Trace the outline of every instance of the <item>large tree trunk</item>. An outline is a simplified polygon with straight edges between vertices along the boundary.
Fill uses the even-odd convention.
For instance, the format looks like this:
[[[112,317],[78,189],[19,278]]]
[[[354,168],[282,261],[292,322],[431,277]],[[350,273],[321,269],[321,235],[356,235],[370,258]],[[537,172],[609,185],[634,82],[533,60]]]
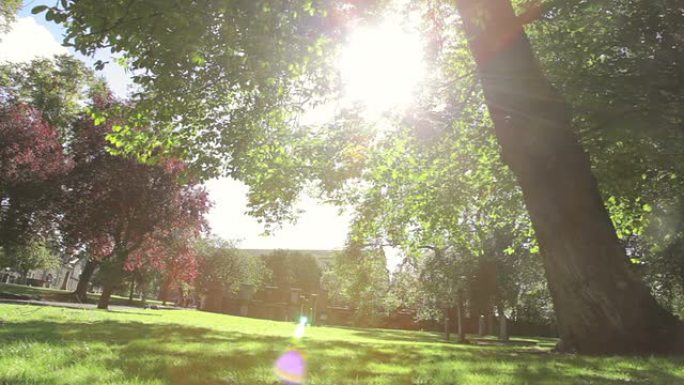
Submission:
[[[554,303],[563,350],[597,354],[628,353],[668,353],[684,350],[684,334],[681,322],[657,304],[644,284],[629,270],[624,249],[620,245],[590,169],[589,158],[580,146],[572,128],[567,106],[541,71],[519,20],[515,16],[510,0],[458,0],[457,4],[475,61],[504,161],[515,174],[521,187],[543,256],[546,274]]]
[[[99,262],[88,259],[85,265],[83,270],[80,275],[76,290],[74,292],[76,299],[80,302],[87,302],[87,290],[91,279],[97,267],[98,263]]]

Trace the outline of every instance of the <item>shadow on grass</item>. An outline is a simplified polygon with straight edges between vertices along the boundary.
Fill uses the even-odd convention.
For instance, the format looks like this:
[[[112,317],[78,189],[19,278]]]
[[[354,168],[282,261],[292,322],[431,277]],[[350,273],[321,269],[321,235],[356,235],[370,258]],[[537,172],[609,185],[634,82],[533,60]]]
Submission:
[[[111,313],[129,315],[143,316],[150,317],[161,317],[164,315],[157,310],[150,310],[146,309],[136,310],[127,309],[125,310],[109,309],[104,311]]]
[[[417,340],[406,332],[376,329],[363,330],[350,328],[349,332],[368,339],[357,342],[303,339],[299,348],[307,354],[309,365],[308,384],[491,384],[496,383],[540,385],[545,384],[598,384],[615,385],[627,382],[639,384],[671,384],[684,383],[684,379],[672,371],[684,364],[684,358],[657,361],[649,360],[602,358],[552,354],[539,354],[539,350],[512,349],[439,343],[436,335]],[[0,329],[0,343],[5,347],[28,341],[71,350],[60,356],[63,361],[51,364],[56,368],[80,365],[79,358],[69,357],[79,351],[84,364],[105,376],[109,371],[118,373],[111,383],[152,383],[196,385],[205,384],[260,384],[273,385],[278,383],[272,372],[272,366],[279,355],[287,349],[291,342],[288,338],[249,334],[173,324],[151,324],[132,321],[122,322],[106,320],[89,323],[37,321],[6,324]],[[65,379],[41,382],[49,384],[54,383],[86,384],[92,382]],[[0,383],[14,385],[30,383],[9,379]],[[78,348],[88,343],[87,354]],[[422,343],[411,344],[406,341]]]
[[[0,297],[4,295],[8,298],[15,296],[23,296],[23,299],[32,299],[58,302],[81,303],[72,292],[63,290],[29,286],[24,285],[0,283]],[[123,297],[113,295],[110,299],[110,305],[138,307],[144,307],[143,303],[138,299],[131,301]],[[87,303],[94,304],[99,300],[99,294],[87,293]],[[148,300],[147,304],[161,304],[161,301],[152,300]]]

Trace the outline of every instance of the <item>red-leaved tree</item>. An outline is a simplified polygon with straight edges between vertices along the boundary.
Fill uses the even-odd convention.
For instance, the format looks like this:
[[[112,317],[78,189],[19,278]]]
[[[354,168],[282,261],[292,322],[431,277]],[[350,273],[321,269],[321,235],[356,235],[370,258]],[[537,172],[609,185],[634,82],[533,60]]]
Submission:
[[[167,228],[161,228],[146,239],[142,247],[130,255],[124,267],[126,271],[131,272],[134,276],[146,278],[153,271],[159,272],[161,277],[160,298],[164,301],[169,300],[169,294],[176,288],[182,288],[182,283],[191,284],[198,275],[198,255],[195,246],[200,235],[206,224],[189,221],[177,227]]]
[[[184,169],[182,162],[167,160],[154,165],[141,164],[136,159],[110,155],[106,136],[117,122],[112,119],[97,125],[89,115],[84,115],[74,125],[74,139],[71,150],[75,166],[67,179],[63,204],[63,216],[60,228],[68,245],[88,251],[89,260],[82,274],[76,294],[79,299],[85,300],[85,292],[93,272],[99,266],[103,290],[97,307],[107,309],[112,292],[120,285],[123,278],[125,265],[130,255],[143,247],[155,235],[176,227],[195,226],[200,232],[205,226],[202,217],[210,206],[207,193],[199,185],[189,182],[179,183]],[[102,98],[95,101],[96,109],[111,109],[116,106],[111,99]]]
[[[34,236],[49,229],[55,214],[55,203],[61,180],[70,167],[70,163],[65,159],[57,130],[45,122],[40,111],[24,103],[17,103],[4,100],[0,106],[0,243],[5,247],[24,243]]]

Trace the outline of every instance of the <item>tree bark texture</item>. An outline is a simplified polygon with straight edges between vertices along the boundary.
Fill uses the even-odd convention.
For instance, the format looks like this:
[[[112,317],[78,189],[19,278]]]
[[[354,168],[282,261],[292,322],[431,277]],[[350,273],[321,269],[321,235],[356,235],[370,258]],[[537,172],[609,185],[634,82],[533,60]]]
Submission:
[[[664,354],[684,351],[684,333],[681,321],[657,304],[645,285],[629,269],[624,249],[620,245],[592,173],[588,156],[581,147],[571,125],[568,107],[544,75],[509,0],[458,0],[456,4],[459,9],[470,49],[475,59],[485,98],[501,148],[503,160],[517,177],[540,245],[547,278],[554,303],[563,350],[592,354]]]

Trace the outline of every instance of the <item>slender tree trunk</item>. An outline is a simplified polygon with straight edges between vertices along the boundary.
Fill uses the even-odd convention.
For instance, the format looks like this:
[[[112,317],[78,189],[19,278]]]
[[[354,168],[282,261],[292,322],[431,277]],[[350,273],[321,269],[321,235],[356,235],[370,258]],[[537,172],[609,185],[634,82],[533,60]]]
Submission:
[[[103,288],[103,292],[102,292],[98,302],[97,308],[100,309],[108,309],[109,304],[112,292],[113,292],[113,285],[110,283],[106,283]]]
[[[449,319],[449,309],[445,309],[444,312],[444,326],[445,340],[448,341],[450,340]]]
[[[482,86],[504,161],[517,177],[541,248],[546,274],[553,300],[561,339],[560,350],[597,354],[670,353],[684,350],[684,329],[678,319],[658,305],[644,284],[629,270],[624,249],[620,245],[591,171],[588,157],[581,147],[573,130],[567,106],[541,71],[520,22],[515,16],[510,0],[457,0],[457,6],[461,14],[470,49],[475,59]]]
[[[495,325],[494,318],[495,318],[494,314],[494,310],[493,306],[489,306],[491,307],[488,307],[487,320],[487,335],[495,335]]]
[[[78,284],[74,294],[77,300],[84,303],[87,302],[87,290],[91,279],[98,265],[98,262],[88,259],[80,276]]]
[[[146,304],[147,291],[148,287],[147,279],[143,276],[142,280],[138,283],[138,289],[140,292],[141,304],[144,305]]]
[[[71,272],[69,271],[68,270],[65,274],[64,278],[60,287],[61,290],[67,290],[68,285],[68,281],[70,277]]]
[[[133,302],[135,286],[135,279],[131,277],[131,281],[129,287],[129,297],[128,302],[132,304]]]

